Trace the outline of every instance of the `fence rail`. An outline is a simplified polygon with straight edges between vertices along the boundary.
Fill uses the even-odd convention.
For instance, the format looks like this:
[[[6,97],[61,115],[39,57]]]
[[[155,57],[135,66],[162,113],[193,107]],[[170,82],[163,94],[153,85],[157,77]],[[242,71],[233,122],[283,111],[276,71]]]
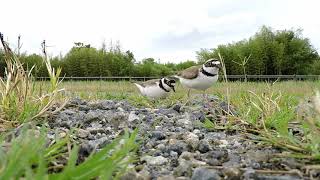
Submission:
[[[246,79],[249,81],[261,81],[288,80],[320,80],[320,75],[227,75],[227,79],[233,81],[242,80]],[[152,79],[159,78],[160,77],[133,77],[126,76],[122,77],[62,77],[59,79],[70,80],[106,80],[104,81],[111,80],[116,80],[114,81],[123,80],[129,80],[144,81]],[[48,77],[37,77],[37,80],[47,80],[50,78]]]

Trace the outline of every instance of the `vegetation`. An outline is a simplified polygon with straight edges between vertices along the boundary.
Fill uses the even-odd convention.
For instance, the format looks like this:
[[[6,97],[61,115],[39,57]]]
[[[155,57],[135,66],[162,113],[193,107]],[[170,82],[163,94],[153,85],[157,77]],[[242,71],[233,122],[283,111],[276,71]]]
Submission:
[[[48,114],[50,109],[61,91],[58,87],[61,83],[58,79],[61,72],[60,68],[56,69],[51,67],[51,62],[47,59],[45,41],[42,44],[44,56],[42,59],[47,71],[50,81],[44,86],[37,84],[32,76],[32,72],[35,66],[30,67],[28,72],[25,70],[19,56],[14,54],[0,32],[0,39],[4,49],[4,60],[6,67],[4,74],[5,78],[0,78],[0,179],[96,179],[94,178],[109,179],[119,176],[124,173],[128,166],[134,159],[135,152],[138,146],[136,142],[137,129],[133,131],[130,136],[127,130],[124,135],[116,139],[98,152],[92,154],[83,162],[79,162],[78,157],[79,148],[76,142],[73,141],[71,132],[62,137],[56,132],[54,140],[47,139],[47,134],[46,123],[42,121],[44,125],[39,129],[34,122],[44,115]],[[19,125],[15,130],[11,129]],[[60,110],[59,106],[55,111]]]
[[[1,36],[3,48],[0,53],[0,130],[7,130],[18,125],[28,122],[32,122],[47,114],[56,100],[64,101],[66,97],[79,97],[89,99],[126,99],[135,105],[153,107],[161,105],[170,105],[187,101],[186,90],[179,85],[176,93],[171,93],[169,97],[163,100],[153,101],[139,95],[136,87],[128,82],[110,82],[100,81],[78,82],[62,82],[58,80],[59,75],[74,76],[164,76],[197,64],[193,61],[188,61],[178,64],[168,63],[163,65],[152,58],[147,58],[137,63],[131,50],[123,52],[118,45],[110,47],[107,51],[104,45],[99,49],[76,42],[74,47],[63,57],[56,57],[50,60],[46,57],[45,43],[43,43],[44,56],[21,54],[15,55]],[[319,87],[320,82],[279,82],[271,84],[246,82],[225,82],[214,84],[206,93],[214,94],[227,101],[229,105],[237,109],[237,114],[226,114],[228,121],[221,125],[214,119],[207,118],[202,126],[212,129],[228,129],[236,128],[255,140],[276,146],[285,150],[290,153],[278,155],[320,161],[320,94],[313,91]],[[71,177],[79,179],[86,179],[118,177],[134,159],[135,151],[138,147],[136,143],[137,129],[130,136],[127,131],[124,136],[120,137],[95,154],[91,154],[84,162],[78,162],[78,144],[72,140],[71,134],[48,143],[46,135],[47,130],[44,126],[39,129],[22,127],[18,134],[14,132],[2,133],[0,140],[0,179],[67,179]],[[221,45],[214,49],[203,49],[198,52],[198,64],[209,58],[219,58],[224,57],[224,75],[229,74],[320,74],[320,60],[318,54],[307,39],[302,37],[300,30],[273,31],[269,28],[263,26],[258,33],[249,39],[226,45]],[[33,76],[44,77],[50,77],[50,82],[35,82]],[[61,87],[65,87],[67,93],[61,94]],[[303,100],[307,97],[312,97],[308,100]]]
[[[61,68],[56,70],[51,67],[51,63],[46,56],[45,48],[43,48],[44,54],[43,60],[50,78],[50,87],[46,89],[42,89],[38,91],[35,91],[35,82],[32,78],[32,74],[31,73],[34,67],[34,66],[31,67],[29,72],[25,70],[22,64],[17,56],[13,53],[8,45],[4,40],[2,34],[0,34],[0,39],[2,44],[4,48],[5,63],[6,63],[5,79],[0,77],[0,126],[8,126],[3,128],[13,127],[22,123],[30,121],[46,114],[53,105],[54,101],[59,93],[63,90],[57,88],[60,83],[58,79],[61,72]]]
[[[137,147],[136,141],[137,130],[130,135],[127,131],[125,134],[106,146],[98,152],[92,154],[83,162],[79,164],[77,163],[79,146],[71,142],[71,137],[70,135],[63,138],[57,139],[47,145],[46,130],[44,127],[39,130],[29,129],[23,129],[21,135],[12,139],[8,148],[9,144],[2,141],[6,138],[14,136],[11,132],[1,138],[0,149],[0,179],[58,179],[62,180],[67,179],[93,179],[99,177],[102,179],[112,179],[110,178],[120,176],[134,159],[134,154]]]
[[[216,48],[210,49],[202,49],[197,52],[199,61],[203,62],[205,60],[213,57],[218,58],[219,52],[223,58],[224,56],[227,72],[227,74],[243,74],[244,66],[247,74],[279,75],[304,74],[319,74],[319,66],[320,60],[319,55],[308,39],[302,36],[302,30],[285,30],[273,31],[270,27],[263,26],[256,34],[247,40],[247,39],[225,45],[220,45]],[[245,59],[250,57],[248,64]]]
[[[77,42],[66,55],[51,58],[53,68],[62,67],[62,75],[77,77],[93,76],[97,77],[104,76],[164,76],[169,75],[176,71],[184,69],[202,62],[210,58],[219,58],[218,53],[225,59],[225,65],[227,70],[227,74],[258,74],[266,75],[270,74],[274,75],[309,74],[320,74],[320,60],[319,55],[308,39],[302,36],[302,30],[283,30],[273,31],[271,28],[263,26],[255,35],[250,38],[241,41],[219,46],[212,49],[202,49],[197,52],[198,60],[190,60],[176,64],[172,63],[162,63],[158,62],[153,58],[146,58],[138,62],[130,50],[123,51],[119,44],[112,44],[107,49],[104,42],[101,48],[97,48]],[[25,68],[30,69],[34,66],[33,75],[39,77],[48,77],[45,64],[44,64],[40,55],[34,54],[28,55],[25,53],[21,53],[20,58]],[[0,76],[4,76],[4,61],[3,56],[4,52],[0,50]]]

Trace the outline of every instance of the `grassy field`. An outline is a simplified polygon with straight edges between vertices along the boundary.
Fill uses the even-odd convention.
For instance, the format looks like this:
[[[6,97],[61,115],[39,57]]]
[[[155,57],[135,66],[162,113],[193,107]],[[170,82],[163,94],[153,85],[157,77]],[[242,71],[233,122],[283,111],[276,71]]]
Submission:
[[[220,82],[215,84],[210,88],[206,92],[207,94],[216,95],[224,99],[227,97],[227,89],[229,89],[229,96],[232,104],[237,105],[242,98],[251,91],[259,95],[269,89],[276,93],[280,93],[285,96],[290,96],[298,101],[306,98],[311,96],[315,91],[320,89],[320,82],[308,81],[286,81],[284,82],[277,82],[272,85],[271,83],[257,82],[228,82],[230,83]],[[138,102],[142,100],[147,101],[149,100],[140,96],[138,90],[135,85],[127,81],[120,81],[116,82],[106,81],[64,81],[61,85],[66,91],[66,95],[69,97],[79,97],[85,99],[97,100],[100,99],[126,99]],[[172,92],[168,98],[159,101],[165,103],[169,101],[185,101],[186,99],[187,89],[177,83],[176,93]],[[203,93],[202,91],[192,90],[190,94],[199,94]]]

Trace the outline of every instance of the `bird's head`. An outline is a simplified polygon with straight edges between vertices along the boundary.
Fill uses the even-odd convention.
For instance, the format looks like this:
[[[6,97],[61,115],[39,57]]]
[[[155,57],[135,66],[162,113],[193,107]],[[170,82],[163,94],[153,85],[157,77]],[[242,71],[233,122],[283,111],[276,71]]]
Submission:
[[[206,61],[203,65],[203,70],[204,68],[207,72],[211,73],[216,74],[220,71],[218,70],[221,69],[221,64],[219,60],[215,59],[210,59]]]
[[[164,85],[168,86],[170,88],[175,92],[175,83],[176,81],[172,79],[166,78],[162,78]]]

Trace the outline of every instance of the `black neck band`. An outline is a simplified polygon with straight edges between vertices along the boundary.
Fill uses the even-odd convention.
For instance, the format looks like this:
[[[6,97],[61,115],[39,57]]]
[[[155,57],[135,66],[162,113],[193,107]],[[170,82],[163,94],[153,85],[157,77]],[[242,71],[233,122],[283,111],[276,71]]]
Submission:
[[[159,82],[159,87],[165,91],[167,92],[171,92],[169,90],[165,89],[161,80],[161,78]]]
[[[200,71],[205,75],[208,76],[213,77],[217,75],[218,74],[212,74],[204,70],[203,66]]]

